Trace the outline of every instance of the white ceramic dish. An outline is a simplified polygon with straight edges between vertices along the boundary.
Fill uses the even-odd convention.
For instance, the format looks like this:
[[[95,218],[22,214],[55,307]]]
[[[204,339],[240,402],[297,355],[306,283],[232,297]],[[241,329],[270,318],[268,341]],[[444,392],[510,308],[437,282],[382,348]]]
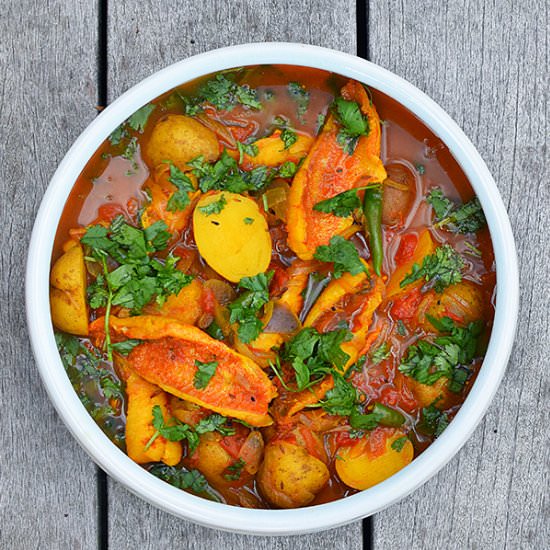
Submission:
[[[401,499],[429,479],[453,457],[469,437],[489,406],[503,376],[513,343],[518,312],[519,290],[515,244],[507,214],[494,181],[476,149],[458,126],[438,105],[411,84],[382,68],[354,56],[318,47],[284,43],[257,43],[219,49],[184,60],[156,73],[132,88],[101,113],[78,138],[57,169],[44,196],[35,224],[29,251],[26,278],[26,303],[28,324],[33,349],[41,376],[51,399],[61,417],[73,435],[99,466],[134,493],[168,512],[203,525],[232,531],[271,535],[306,533],[335,527],[374,513]],[[410,110],[446,143],[468,178],[482,204],[491,233],[495,256],[498,287],[494,325],[487,353],[476,381],[462,407],[445,432],[424,452],[405,468],[379,485],[350,497],[327,504],[293,510],[252,510],[211,502],[175,488],[151,475],[129,458],[112,443],[86,411],[69,382],[56,347],[49,309],[49,272],[54,237],[64,204],[75,181],[90,157],[113,130],[138,108],[171,88],[206,74],[233,67],[266,63],[308,66],[335,72],[362,82],[391,96]]]

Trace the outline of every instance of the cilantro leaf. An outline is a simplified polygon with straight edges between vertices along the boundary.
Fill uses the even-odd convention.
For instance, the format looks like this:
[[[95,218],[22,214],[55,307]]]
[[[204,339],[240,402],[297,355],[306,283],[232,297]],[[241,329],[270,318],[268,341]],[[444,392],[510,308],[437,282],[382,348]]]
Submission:
[[[246,466],[246,462],[241,458],[237,459],[232,465],[228,466],[227,469],[229,473],[224,474],[224,478],[229,481],[235,481],[240,479],[242,472],[243,468]]]
[[[441,220],[445,218],[452,210],[454,208],[454,204],[445,196],[443,192],[439,187],[436,187],[431,189],[426,198],[426,200],[432,207],[434,211],[436,220]]]
[[[218,200],[210,202],[209,204],[199,207],[200,211],[207,216],[214,214],[219,214],[223,209],[227,203],[224,195],[222,194]]]
[[[393,441],[391,445],[391,448],[398,452],[401,452],[409,439],[407,436],[401,436]]]
[[[170,441],[178,441],[187,440],[190,452],[193,453],[197,447],[199,442],[199,437],[191,426],[174,419],[170,423],[166,423],[164,419],[161,407],[155,404],[152,409],[152,415],[153,419],[152,424],[156,431],[146,444],[143,450],[147,451],[156,439],[160,436]]]
[[[123,341],[112,344],[112,349],[121,355],[126,356],[130,355],[128,354],[137,346],[144,342],[138,339],[129,339],[124,341]]]
[[[107,304],[109,294],[107,289],[105,287],[105,279],[103,275],[99,274],[94,282],[89,285],[87,289],[88,304],[92,309],[96,309],[101,307],[105,307]]]
[[[234,435],[236,430],[232,427],[226,425],[227,421],[227,418],[217,413],[213,413],[213,414],[200,420],[195,427],[196,432],[201,435],[205,433],[216,431],[220,433],[225,436]]]
[[[330,414],[335,415],[348,416],[352,414],[355,409],[358,402],[358,397],[356,388],[339,373],[334,370],[332,374],[334,381],[334,387],[327,392],[324,399],[320,403],[321,407]]]
[[[257,145],[253,143],[249,144],[245,144],[241,142],[237,142],[236,144],[239,155],[239,164],[243,163],[243,158],[245,154],[251,157],[257,156],[259,152],[259,149]]]
[[[375,350],[371,353],[370,357],[373,364],[377,365],[387,358],[391,356],[391,350],[389,344],[386,342],[384,342]]]
[[[127,123],[132,129],[141,133],[144,131],[145,127],[150,115],[155,109],[155,105],[149,103],[145,105],[139,109],[135,112],[128,118]]]
[[[170,197],[167,204],[167,210],[171,212],[180,211],[184,210],[189,205],[190,201],[189,193],[195,190],[191,179],[176,166],[172,163],[170,163],[170,173],[168,181],[174,185],[177,189]]]
[[[284,144],[284,150],[289,149],[293,144],[297,142],[298,138],[297,134],[293,131],[287,128],[286,128],[281,132],[280,137]]]
[[[400,287],[403,288],[407,285],[421,279],[432,283],[436,292],[441,293],[448,286],[462,281],[462,270],[465,264],[463,258],[449,244],[445,244],[436,248],[434,253],[423,258],[422,265],[415,263],[412,269],[400,283]]]
[[[348,272],[354,276],[362,272],[368,273],[368,268],[361,260],[355,246],[341,236],[337,235],[330,239],[329,245],[324,245],[318,246],[314,254],[314,258],[324,262],[330,262],[334,263],[333,273],[335,278],[340,278],[344,272]]]
[[[440,436],[449,424],[449,419],[447,413],[442,411],[435,406],[437,400],[427,407],[422,408],[421,413],[421,427],[427,432],[434,435],[436,438]]]
[[[338,194],[328,199],[326,199],[315,204],[313,208],[316,211],[327,213],[331,213],[339,217],[347,217],[351,215],[353,211],[361,207],[361,204],[357,194],[360,189],[352,189]]]
[[[299,167],[293,161],[287,161],[279,166],[278,173],[279,177],[287,179],[293,177],[296,173]]]
[[[370,129],[368,117],[362,114],[359,106],[356,102],[346,100],[341,97],[339,97],[334,100],[333,108],[336,118],[341,123],[341,128],[337,136],[337,141],[348,155],[353,154],[359,137],[365,135],[369,135]]]
[[[180,469],[173,466],[169,466],[159,463],[152,466],[149,470],[150,473],[172,485],[180,489],[188,489],[196,493],[202,493],[206,491],[208,487],[207,479],[196,469],[190,470]]]
[[[198,361],[200,360],[195,360],[195,366],[197,367],[197,371],[195,372],[193,384],[196,389],[205,389],[214,375],[218,366],[218,361],[204,362]]]
[[[299,117],[302,118],[307,111],[309,104],[310,98],[310,94],[305,88],[305,86],[297,82],[290,82],[288,85],[288,92],[291,98],[296,102],[297,106],[297,112]]]

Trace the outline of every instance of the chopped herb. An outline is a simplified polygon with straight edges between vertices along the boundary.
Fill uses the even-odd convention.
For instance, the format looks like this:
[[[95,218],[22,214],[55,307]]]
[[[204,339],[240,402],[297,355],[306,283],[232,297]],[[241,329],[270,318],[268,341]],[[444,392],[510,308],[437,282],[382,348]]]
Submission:
[[[124,341],[112,344],[112,350],[126,357],[136,346],[140,345],[144,341],[137,339],[129,339]]]
[[[424,430],[436,437],[440,436],[449,424],[449,419],[447,414],[436,407],[435,405],[438,400],[427,407],[422,408],[421,413],[421,419],[422,417],[421,425]]]
[[[358,197],[357,193],[370,187],[378,186],[378,184],[371,186],[363,186],[340,193],[328,199],[319,202],[314,205],[313,209],[320,212],[331,213],[339,217],[347,217],[351,215],[353,211],[361,207],[361,203]]]
[[[199,421],[195,427],[196,432],[201,435],[205,433],[217,431],[224,436],[228,436],[233,435],[236,433],[234,428],[227,425],[227,418],[219,414],[215,413],[209,416],[204,418]]]
[[[391,350],[389,345],[387,342],[383,342],[377,349],[372,352],[370,356],[372,363],[376,365],[380,363],[391,355]]]
[[[437,248],[434,253],[423,258],[422,266],[416,263],[413,265],[412,270],[400,283],[401,288],[420,279],[424,279],[427,283],[431,281],[436,292],[441,293],[448,286],[462,281],[462,270],[465,264],[463,258],[450,245],[446,244]]]
[[[197,371],[195,372],[193,384],[196,389],[202,389],[206,388],[211,379],[214,375],[216,371],[218,365],[218,361],[204,362],[198,361],[200,360],[195,360],[195,366],[197,367]]]
[[[250,225],[254,222],[254,218],[249,217],[245,217],[244,219],[243,217],[243,221],[246,225]]]
[[[233,481],[239,480],[241,476],[243,468],[246,466],[246,462],[241,458],[237,459],[232,465],[230,465],[227,469],[229,473],[223,475],[226,480]]]
[[[407,436],[403,436],[394,440],[391,445],[391,448],[398,452],[401,452],[409,439]]]
[[[386,406],[380,403],[376,402],[373,406],[371,411],[365,414],[360,413],[355,406],[349,416],[349,421],[352,428],[363,430],[371,430],[380,425],[391,427],[400,427],[405,421],[405,417],[398,411],[392,408]]]
[[[357,389],[339,373],[334,370],[332,374],[334,381],[334,387],[327,392],[324,399],[319,402],[323,409],[330,414],[335,415],[348,416],[352,414],[356,407],[358,400]]]
[[[297,82],[290,82],[288,85],[288,90],[289,94],[293,100],[297,103],[297,112],[299,117],[302,118],[307,111],[309,105],[310,95],[303,85]]]
[[[316,132],[314,133],[318,134],[323,126],[325,121],[326,117],[323,113],[319,113],[317,117],[316,126]]]
[[[281,133],[279,138],[283,141],[285,150],[290,148],[293,144],[297,142],[298,138],[297,134],[291,130],[287,128],[285,128]]]
[[[266,273],[261,273],[252,277],[246,277],[241,279],[238,286],[246,291],[239,296],[235,301],[229,304],[230,318],[231,323],[238,323],[238,336],[242,342],[248,343],[258,337],[263,327],[261,320],[256,315],[269,300],[269,284],[274,274],[273,270]]]
[[[188,489],[196,493],[202,493],[206,491],[208,487],[207,479],[196,469],[190,470],[180,469],[173,466],[169,466],[160,463],[152,466],[149,470],[150,473],[176,487],[180,489]]]
[[[370,131],[369,121],[367,117],[363,115],[357,102],[345,100],[341,97],[337,97],[334,102],[334,110],[336,117],[341,124],[341,128],[337,136],[337,140],[345,152],[349,155],[353,154],[358,140],[360,136],[368,135]]]
[[[170,441],[178,441],[187,440],[190,452],[193,453],[197,447],[199,442],[199,437],[192,427],[175,419],[168,423],[165,422],[160,405],[155,405],[152,409],[152,422],[155,432],[146,444],[143,450],[147,451],[157,438],[160,436]]]
[[[186,175],[176,166],[172,163],[170,163],[170,173],[168,181],[174,185],[177,189],[170,197],[167,204],[167,210],[171,212],[180,211],[184,210],[189,205],[190,201],[189,193],[195,190],[191,179]]]
[[[397,333],[401,336],[407,336],[408,332],[406,327],[404,323],[400,318],[397,322]]]
[[[487,223],[480,203],[477,197],[468,202],[458,206],[456,205],[445,196],[440,188],[437,187],[432,189],[427,196],[426,201],[433,207],[435,216],[436,227],[444,228],[455,233],[474,233],[481,229]]]
[[[218,200],[210,202],[210,203],[204,206],[200,206],[199,209],[201,212],[207,216],[214,214],[219,214],[223,209],[227,203],[223,193]]]
[[[243,159],[245,154],[251,157],[257,156],[259,152],[259,149],[257,145],[253,143],[251,144],[245,144],[238,141],[236,144],[239,155],[239,164],[243,163]]]
[[[415,168],[418,174],[420,175],[424,175],[425,173],[425,167],[423,164],[417,163],[416,165],[415,163]]]
[[[147,122],[151,114],[155,109],[155,105],[149,103],[145,105],[139,109],[135,112],[128,118],[127,123],[132,129],[141,133],[144,131]]]
[[[399,371],[423,384],[432,385],[443,376],[449,380],[448,386],[450,391],[457,392],[461,391],[469,375],[468,366],[476,356],[479,338],[484,326],[481,321],[469,323],[466,327],[460,327],[452,319],[445,317],[439,320],[428,315],[429,321],[441,332],[447,332],[447,335],[437,337],[431,342],[427,340],[420,340],[409,347],[399,366]]]
[[[221,328],[215,320],[206,328],[206,332],[212,337],[218,340],[223,340],[224,338],[224,334]]]
[[[279,166],[278,173],[279,177],[287,179],[293,177],[298,170],[298,166],[293,161],[287,161]]]
[[[334,263],[333,273],[335,278],[340,278],[344,272],[348,272],[352,275],[356,275],[362,272],[368,273],[368,269],[359,256],[357,250],[353,244],[337,234],[330,239],[329,245],[324,245],[318,246],[314,254],[314,258],[324,262],[330,262]]]
[[[111,143],[111,145],[115,146],[119,145],[124,138],[127,137],[127,131],[126,131],[124,123],[120,125],[110,134],[110,135],[108,139]]]
[[[469,242],[465,240],[464,244],[465,246],[468,250],[465,251],[465,253],[478,258],[482,257],[482,253],[479,249]]]
[[[240,104],[258,111],[262,106],[258,100],[256,91],[252,89],[247,85],[239,85],[234,82],[224,74],[218,74],[212,79],[203,84],[198,91],[198,95],[191,100],[187,99],[186,113],[191,116],[196,114],[202,110],[202,103],[209,103],[219,110],[232,111],[235,106]]]

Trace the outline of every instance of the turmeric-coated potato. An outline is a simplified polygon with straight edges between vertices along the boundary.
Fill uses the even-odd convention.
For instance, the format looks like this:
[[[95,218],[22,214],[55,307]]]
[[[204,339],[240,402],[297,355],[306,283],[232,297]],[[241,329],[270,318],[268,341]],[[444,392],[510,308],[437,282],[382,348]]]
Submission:
[[[193,457],[193,467],[197,468],[206,478],[211,485],[216,488],[222,487],[227,485],[228,481],[225,477],[227,470],[235,461],[227,451],[220,445],[221,435],[217,433],[211,432],[201,436],[199,445]]]
[[[265,271],[270,263],[272,244],[266,221],[255,201],[242,195],[226,192],[216,192],[202,196],[193,213],[193,227],[196,244],[201,255],[211,268],[230,281],[237,282],[244,277],[253,276]]]
[[[189,284],[183,287],[177,295],[173,294],[168,297],[162,306],[155,303],[145,307],[145,313],[153,315],[158,315],[175,319],[185,324],[194,325],[203,313],[200,300],[202,296],[202,285],[197,279],[193,279]]]
[[[219,155],[219,144],[215,133],[194,119],[183,115],[168,115],[157,122],[144,149],[144,156],[146,161],[152,169],[165,161],[170,161],[182,171],[189,170],[187,163],[199,156],[203,156],[205,161],[210,162],[215,161]]]
[[[447,385],[448,383],[448,378],[442,377],[433,384],[429,385],[421,383],[409,376],[405,376],[406,384],[413,394],[420,407],[427,407],[435,401],[437,401],[439,407],[445,407],[447,404],[451,395]]]
[[[166,423],[170,421],[171,415],[169,409],[169,396],[157,386],[146,381],[134,373],[130,373],[126,383],[126,391],[128,403],[125,440],[128,456],[138,463],[156,462],[161,461],[170,466],[180,462],[182,455],[182,448],[181,443],[167,440],[162,436],[158,436],[151,443],[151,438],[154,437],[156,431],[152,424],[154,406],[159,405]]]
[[[365,439],[352,446],[347,446],[339,448],[335,466],[339,477],[346,485],[359,490],[367,489],[385,480],[400,470],[412,461],[414,452],[412,444],[407,438],[400,450],[392,447],[393,442],[405,436],[403,432],[398,431],[385,438],[384,448],[380,451],[374,453],[369,447],[369,442]]]
[[[268,444],[265,449],[264,460],[261,466],[257,477],[260,490],[265,498],[274,505],[283,508],[294,508],[304,506],[310,503],[327,482],[329,478],[329,472],[327,466],[320,460],[309,454],[303,447],[284,441],[278,441]]]
[[[86,271],[82,246],[78,244],[68,249],[55,263],[51,271],[50,284],[50,301],[52,320],[56,328],[74,335],[83,336],[88,336],[88,315],[86,303]]]

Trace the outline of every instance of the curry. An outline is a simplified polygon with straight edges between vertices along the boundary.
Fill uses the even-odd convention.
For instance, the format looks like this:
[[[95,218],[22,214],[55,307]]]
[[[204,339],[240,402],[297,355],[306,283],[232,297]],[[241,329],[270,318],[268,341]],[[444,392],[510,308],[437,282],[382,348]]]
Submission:
[[[481,206],[461,169],[443,143],[413,115],[389,97],[358,82],[319,70],[288,66],[257,66],[221,72],[174,89],[139,109],[110,135],[86,166],[71,192],[57,231],[50,277],[51,312],[61,359],[83,404],[108,437],[148,472],[185,491],[228,504],[257,508],[294,508],[336,500],[376,485],[403,468],[444,432],[465,399],[481,365],[492,326],[496,278],[492,245]]]

